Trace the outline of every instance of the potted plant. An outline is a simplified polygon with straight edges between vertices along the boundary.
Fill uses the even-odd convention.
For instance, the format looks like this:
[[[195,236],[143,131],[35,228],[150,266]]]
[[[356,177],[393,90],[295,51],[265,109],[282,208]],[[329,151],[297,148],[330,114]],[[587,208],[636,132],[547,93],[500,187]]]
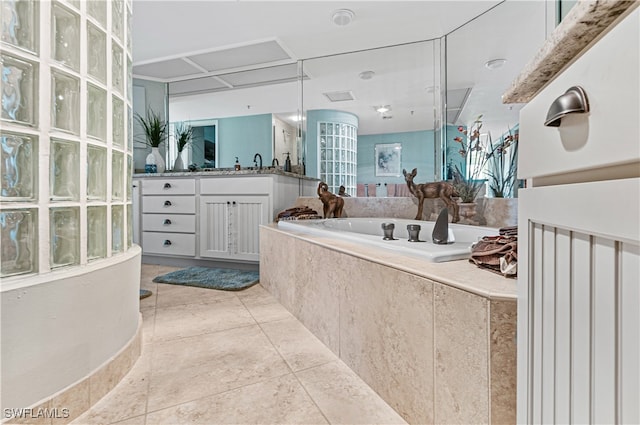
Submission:
[[[465,169],[461,170],[457,164],[453,166],[453,184],[460,201],[460,215],[468,219],[475,215],[476,198],[485,183],[485,179],[482,176],[489,156],[486,151],[492,147],[490,137],[483,143],[480,137],[480,130],[482,127],[481,114],[472,124],[469,130],[462,126],[458,127],[458,131],[462,134],[454,138],[454,141],[460,144],[459,154],[463,159]]]
[[[150,155],[153,159],[157,168],[157,172],[161,173],[165,171],[165,162],[162,156],[159,152],[159,146],[165,141],[167,134],[167,123],[161,119],[159,114],[155,113],[151,108],[149,108],[145,117],[137,113],[135,115],[136,120],[142,128],[144,138],[140,141],[153,149]],[[147,163],[152,160],[148,155],[147,159]]]
[[[498,144],[494,146],[488,160],[487,174],[489,178],[489,187],[492,193],[495,198],[510,198],[514,196],[517,180],[517,168],[518,140],[519,136],[518,132],[513,132],[509,129],[508,134],[503,137]]]
[[[193,128],[189,125],[182,122],[177,123],[174,131],[174,135],[176,143],[177,151],[177,156],[174,165],[174,171],[184,171],[184,162],[182,158],[182,153],[185,148],[191,143],[193,134]]]

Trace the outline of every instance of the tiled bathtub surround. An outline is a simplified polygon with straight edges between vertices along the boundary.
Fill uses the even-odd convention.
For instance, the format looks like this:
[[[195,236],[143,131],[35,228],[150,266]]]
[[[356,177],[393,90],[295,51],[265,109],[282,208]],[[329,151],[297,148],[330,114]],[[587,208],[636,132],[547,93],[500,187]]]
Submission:
[[[515,387],[516,383],[515,362],[516,282],[479,269],[465,261],[427,264],[419,260],[374,248],[361,247],[345,241],[281,231],[273,226],[262,226],[261,231],[261,284],[410,423],[515,423]]]
[[[414,219],[418,209],[418,202],[416,197],[344,197],[345,205],[343,211],[343,217],[377,217]],[[498,228],[506,226],[512,226],[517,224],[517,198],[479,198],[477,202],[476,215],[470,222],[462,218],[459,224],[472,224]],[[441,209],[446,206],[441,199],[425,199],[422,220],[435,221]],[[298,197],[295,206],[308,206],[321,214],[323,209],[321,201],[318,197]]]

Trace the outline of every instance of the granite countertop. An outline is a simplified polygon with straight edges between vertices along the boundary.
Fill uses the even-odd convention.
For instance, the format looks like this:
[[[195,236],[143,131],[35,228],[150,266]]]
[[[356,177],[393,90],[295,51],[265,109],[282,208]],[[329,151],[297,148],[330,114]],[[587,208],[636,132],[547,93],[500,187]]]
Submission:
[[[517,279],[507,278],[495,273],[481,269],[467,260],[461,260],[437,263],[429,262],[422,259],[382,248],[373,246],[367,246],[340,239],[281,229],[274,223],[265,226],[275,231],[282,232],[297,238],[340,252],[400,270],[460,289],[493,300],[517,300]]]
[[[171,177],[189,177],[202,176],[206,177],[211,176],[242,177],[246,176],[269,175],[278,175],[314,181],[318,181],[318,179],[307,176],[285,171],[280,168],[274,167],[264,167],[260,169],[256,167],[248,167],[237,171],[233,168],[201,169],[193,172],[189,171],[179,172],[167,171],[163,173],[154,173],[150,174],[146,173],[137,173],[132,176],[135,178],[150,178],[160,177],[164,178]]]
[[[583,0],[576,3],[563,20],[554,30],[534,57],[526,66],[503,95],[503,103],[527,103],[550,81],[583,52],[585,48],[622,15],[638,6],[640,2],[633,0]]]

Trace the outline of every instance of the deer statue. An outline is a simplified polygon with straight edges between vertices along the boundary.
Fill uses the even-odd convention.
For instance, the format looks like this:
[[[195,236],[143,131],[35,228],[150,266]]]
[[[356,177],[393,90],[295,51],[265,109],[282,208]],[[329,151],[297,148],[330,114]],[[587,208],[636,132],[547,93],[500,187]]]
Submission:
[[[331,217],[331,215],[336,218],[341,218],[344,206],[344,200],[340,197],[328,191],[328,185],[324,182],[320,182],[318,186],[317,193],[320,199],[323,204],[323,215],[325,219]]]
[[[407,171],[403,169],[403,173],[408,187],[413,196],[415,196],[418,200],[418,210],[415,220],[422,220],[423,207],[424,199],[429,199],[438,198],[442,199],[453,215],[452,220],[454,223],[459,221],[459,210],[458,205],[451,197],[457,195],[452,184],[445,182],[435,182],[418,184],[414,183],[414,179],[417,174],[417,168],[414,168],[411,173],[407,173]]]

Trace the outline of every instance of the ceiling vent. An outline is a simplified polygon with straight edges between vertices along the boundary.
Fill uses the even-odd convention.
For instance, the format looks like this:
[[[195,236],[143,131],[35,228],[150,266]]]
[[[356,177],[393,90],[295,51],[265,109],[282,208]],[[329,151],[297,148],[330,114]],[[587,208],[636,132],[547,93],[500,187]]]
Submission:
[[[336,92],[330,92],[324,93],[322,94],[330,100],[328,101],[334,102],[338,102],[355,100],[355,98],[352,92],[350,91],[340,91]]]

